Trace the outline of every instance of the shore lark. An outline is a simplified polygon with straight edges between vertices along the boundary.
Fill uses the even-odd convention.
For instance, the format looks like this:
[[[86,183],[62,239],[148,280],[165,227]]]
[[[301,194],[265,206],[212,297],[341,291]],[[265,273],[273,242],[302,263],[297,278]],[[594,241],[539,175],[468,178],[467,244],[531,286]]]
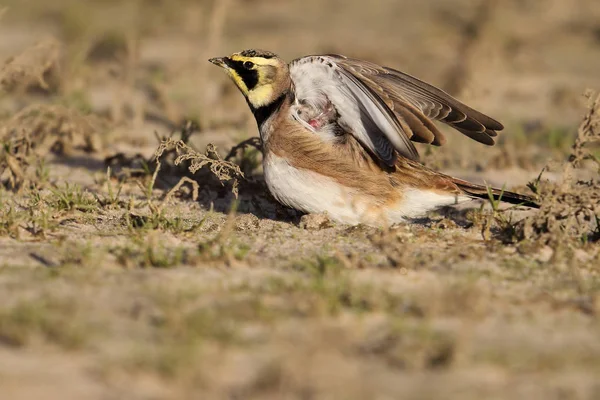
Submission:
[[[299,58],[289,64],[270,51],[246,50],[227,57],[212,58],[208,61],[223,68],[243,94],[257,122],[264,153],[263,162],[265,180],[273,196],[284,205],[309,213],[325,213],[338,222],[350,224],[386,225],[421,216],[436,208],[455,204],[475,198],[488,198],[487,188],[433,171],[419,162],[419,156],[413,142],[442,146],[446,139],[434,124],[433,119],[447,124],[463,134],[485,145],[493,145],[498,132],[504,128],[501,123],[465,105],[443,91],[416,78],[393,69],[339,55],[318,55]],[[535,207],[531,197],[492,188],[495,197],[507,202]]]

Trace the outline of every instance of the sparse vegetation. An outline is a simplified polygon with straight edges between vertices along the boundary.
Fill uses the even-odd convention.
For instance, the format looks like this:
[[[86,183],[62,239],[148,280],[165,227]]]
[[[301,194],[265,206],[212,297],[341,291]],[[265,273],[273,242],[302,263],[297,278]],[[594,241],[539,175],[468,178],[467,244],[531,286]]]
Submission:
[[[372,7],[350,0],[341,7],[314,0],[278,2],[269,1],[57,0],[53,2],[6,0],[0,10],[0,359],[0,394],[9,399],[74,398],[182,399],[335,398],[508,398],[597,399],[600,368],[600,288],[599,75],[598,13],[591,8],[592,0],[565,2],[482,1],[475,7],[461,0],[434,3],[384,0]],[[494,147],[485,147],[448,132],[448,144],[441,148],[419,148],[426,165],[498,187],[535,193],[542,207],[538,212],[503,204],[493,199],[446,209],[414,223],[381,229],[339,226],[323,215],[304,216],[277,203],[268,193],[261,171],[261,150],[254,121],[240,97],[205,59],[249,47],[272,49],[288,59],[305,54],[335,52],[379,62],[441,85],[476,108],[501,120],[506,126]],[[596,89],[586,109],[580,93],[588,86]]]

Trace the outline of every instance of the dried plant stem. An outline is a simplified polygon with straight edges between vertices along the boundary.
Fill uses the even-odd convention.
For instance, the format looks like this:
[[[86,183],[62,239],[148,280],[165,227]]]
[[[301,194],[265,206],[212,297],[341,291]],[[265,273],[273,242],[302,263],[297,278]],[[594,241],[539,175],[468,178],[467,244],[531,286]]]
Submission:
[[[589,90],[584,94],[588,99],[588,108],[578,129],[578,133],[569,158],[569,162],[565,163],[563,171],[563,185],[568,185],[572,180],[572,176],[573,170],[579,166],[585,160],[594,160],[600,169],[600,160],[588,151],[586,146],[591,143],[600,143],[600,94]]]
[[[262,146],[261,141],[259,137],[252,137],[245,140],[232,147],[229,153],[225,158],[227,161],[235,157],[239,150],[244,150],[248,147],[253,147],[262,152]]]
[[[204,155],[193,149],[182,140],[176,140],[172,138],[163,139],[155,152],[155,157],[158,161],[165,152],[174,151],[177,155],[174,163],[176,166],[185,161],[190,161],[188,169],[191,173],[195,173],[205,166],[209,166],[211,172],[222,182],[233,180],[233,185],[232,191],[237,199],[238,193],[239,179],[245,176],[238,165],[232,162],[222,159],[213,144],[208,144]]]
[[[183,184],[188,183],[192,186],[192,200],[195,201],[198,199],[199,186],[197,182],[187,177],[182,177],[179,181],[173,188],[169,190],[160,204],[157,209],[160,212],[162,212],[163,208],[176,192],[179,191]]]

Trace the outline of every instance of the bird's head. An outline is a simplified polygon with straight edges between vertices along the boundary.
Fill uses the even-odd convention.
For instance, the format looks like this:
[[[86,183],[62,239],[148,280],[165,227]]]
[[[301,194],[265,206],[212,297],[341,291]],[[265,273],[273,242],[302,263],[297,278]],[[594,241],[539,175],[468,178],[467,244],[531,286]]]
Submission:
[[[290,77],[288,65],[283,60],[273,53],[267,51],[257,50],[245,50],[226,57],[219,57],[208,60],[214,64],[223,68],[235,83],[246,98],[250,106],[255,109],[270,105],[290,88]]]

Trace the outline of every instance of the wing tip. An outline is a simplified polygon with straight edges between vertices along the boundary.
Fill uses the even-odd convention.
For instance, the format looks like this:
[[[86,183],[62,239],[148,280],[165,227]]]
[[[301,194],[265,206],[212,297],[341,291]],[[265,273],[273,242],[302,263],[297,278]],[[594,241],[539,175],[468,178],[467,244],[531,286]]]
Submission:
[[[485,145],[492,146],[496,144],[494,137],[488,133],[488,130],[482,131],[477,131],[462,129],[457,127],[453,127],[457,130],[466,136],[476,141]]]
[[[498,121],[492,118],[488,117],[486,117],[490,120],[488,121],[483,122],[483,125],[488,129],[486,130],[496,131],[500,131],[504,130],[504,125]]]

